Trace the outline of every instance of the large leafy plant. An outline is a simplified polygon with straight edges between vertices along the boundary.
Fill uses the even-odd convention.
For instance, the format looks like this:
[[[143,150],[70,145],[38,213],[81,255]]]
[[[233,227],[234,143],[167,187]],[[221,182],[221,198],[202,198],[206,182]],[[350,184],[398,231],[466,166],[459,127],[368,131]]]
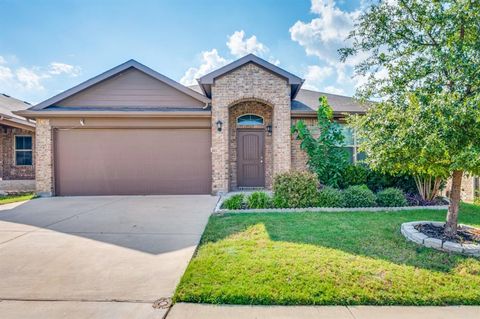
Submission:
[[[301,142],[300,146],[308,154],[308,165],[311,170],[316,173],[321,184],[337,188],[343,172],[349,163],[348,158],[348,154],[342,147],[344,144],[344,138],[341,128],[334,120],[333,115],[333,111],[328,102],[326,96],[319,97],[319,107],[317,113],[318,126],[314,132],[301,120],[296,123],[292,128],[292,132]]]

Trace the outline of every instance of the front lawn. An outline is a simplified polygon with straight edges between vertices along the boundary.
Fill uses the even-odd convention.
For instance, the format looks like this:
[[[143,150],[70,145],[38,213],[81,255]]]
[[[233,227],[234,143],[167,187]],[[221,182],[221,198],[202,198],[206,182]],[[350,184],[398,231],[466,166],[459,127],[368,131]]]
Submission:
[[[307,213],[229,214],[211,217],[202,239],[198,252],[189,265],[174,295],[174,301],[237,304],[342,304],[421,305],[480,304],[480,260],[442,252],[420,246],[406,241],[400,232],[400,223],[417,220],[429,220],[444,221],[445,211],[411,210],[407,211],[378,213],[366,212],[330,213]],[[461,204],[460,222],[480,226],[480,206]]]
[[[24,193],[20,194],[14,194],[3,196],[0,197],[0,205],[17,202],[22,201],[26,201],[31,199],[36,198],[36,194],[32,193]]]

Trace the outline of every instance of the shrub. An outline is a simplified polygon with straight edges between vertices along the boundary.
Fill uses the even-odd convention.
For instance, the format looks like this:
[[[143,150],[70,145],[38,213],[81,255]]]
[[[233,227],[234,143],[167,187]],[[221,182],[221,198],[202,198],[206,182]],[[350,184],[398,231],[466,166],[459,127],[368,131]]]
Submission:
[[[359,163],[354,165],[352,164],[345,168],[339,181],[339,187],[343,189],[356,185],[367,185],[368,188],[374,192],[378,192],[384,189],[391,187],[398,188],[409,194],[413,194],[418,193],[418,191],[413,177],[409,175],[394,175],[386,174],[370,169],[367,165]]]
[[[271,207],[271,202],[272,202],[271,198],[267,193],[259,191],[257,191],[250,194],[247,198],[247,204],[249,208],[254,209],[260,209],[267,208]]]
[[[402,207],[407,205],[407,201],[403,192],[403,191],[397,188],[387,188],[377,193],[377,202],[378,206],[387,207]]]
[[[367,184],[368,178],[371,172],[371,171],[367,166],[359,164],[360,165],[355,165],[351,164],[346,167],[342,174],[341,178],[339,182],[339,188],[346,188],[350,186]]]
[[[231,210],[240,209],[244,208],[244,194],[236,194],[226,199],[225,200],[222,204],[221,208],[223,209],[227,209]]]
[[[301,208],[314,206],[316,201],[318,181],[315,175],[309,172],[290,171],[292,172],[281,173],[275,176],[273,185],[274,193],[273,202],[275,207],[280,208]]]
[[[317,202],[317,206],[320,207],[344,207],[345,205],[345,201],[344,196],[341,190],[329,187],[325,187],[318,192]]]
[[[374,193],[365,185],[359,185],[355,186],[351,186],[344,190],[345,206],[348,207],[372,207],[376,205],[376,197]]]

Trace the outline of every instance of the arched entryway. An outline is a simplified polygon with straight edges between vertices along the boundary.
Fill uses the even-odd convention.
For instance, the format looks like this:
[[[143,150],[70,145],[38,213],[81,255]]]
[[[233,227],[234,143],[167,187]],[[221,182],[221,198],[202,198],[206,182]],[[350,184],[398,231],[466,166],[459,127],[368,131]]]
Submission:
[[[231,190],[261,188],[271,188],[272,183],[273,167],[272,128],[273,108],[266,103],[256,100],[249,100],[236,103],[229,108],[229,176],[230,183],[229,187]]]

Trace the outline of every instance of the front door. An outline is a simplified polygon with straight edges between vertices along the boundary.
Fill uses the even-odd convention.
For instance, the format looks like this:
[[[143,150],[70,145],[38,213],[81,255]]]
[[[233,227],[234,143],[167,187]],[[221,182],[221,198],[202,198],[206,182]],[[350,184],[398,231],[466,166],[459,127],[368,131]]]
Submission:
[[[264,153],[264,130],[246,129],[239,129],[237,132],[237,183],[238,187],[265,187]]]

